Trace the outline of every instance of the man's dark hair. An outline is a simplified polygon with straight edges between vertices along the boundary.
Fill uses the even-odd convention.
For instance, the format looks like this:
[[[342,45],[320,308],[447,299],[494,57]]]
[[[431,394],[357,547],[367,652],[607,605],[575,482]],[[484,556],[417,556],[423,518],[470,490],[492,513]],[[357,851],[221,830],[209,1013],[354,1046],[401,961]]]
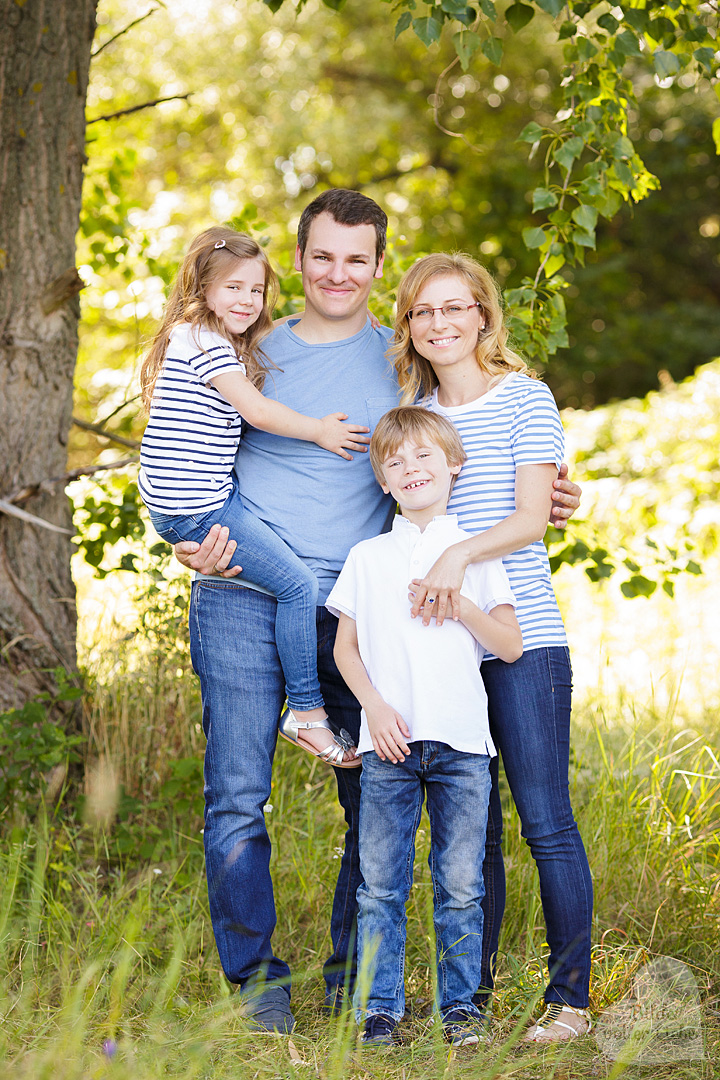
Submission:
[[[309,231],[313,220],[322,213],[328,213],[337,223],[348,226],[368,224],[374,226],[376,234],[376,266],[385,250],[387,235],[387,215],[374,200],[354,190],[336,188],[327,190],[315,198],[302,212],[298,227],[297,241],[302,258],[304,257]]]

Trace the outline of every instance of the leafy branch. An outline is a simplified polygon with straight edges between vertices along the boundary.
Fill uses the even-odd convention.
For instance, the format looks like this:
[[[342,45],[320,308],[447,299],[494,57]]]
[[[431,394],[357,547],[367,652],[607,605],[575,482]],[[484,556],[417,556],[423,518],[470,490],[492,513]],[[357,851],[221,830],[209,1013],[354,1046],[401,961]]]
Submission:
[[[713,6],[694,0],[670,0],[650,6],[609,6],[606,0],[516,0],[500,11],[493,0],[386,0],[396,17],[394,37],[411,30],[428,49],[439,42],[447,27],[457,59],[441,73],[441,80],[458,61],[464,72],[481,56],[494,67],[503,65],[503,40],[509,33],[518,34],[534,19],[551,19],[565,58],[560,83],[564,103],[550,127],[528,122],[518,139],[531,145],[530,156],[545,146],[543,183],[532,191],[532,211],[540,220],[522,230],[525,247],[539,256],[537,272],[506,293],[510,327],[519,350],[540,365],[567,342],[563,268],[584,264],[586,250],[595,250],[598,219],[611,220],[624,204],[637,203],[660,185],[647,168],[629,135],[629,112],[637,103],[632,77],[641,68],[649,69],[660,88],[667,88],[683,71],[716,80],[718,73],[717,13]],[[436,125],[448,136],[464,138],[462,133],[448,130],[439,122],[437,104],[434,110]],[[720,117],[713,124],[714,140],[720,153]],[[339,10],[346,0],[323,0],[330,9]],[[285,0],[262,0],[275,13]]]

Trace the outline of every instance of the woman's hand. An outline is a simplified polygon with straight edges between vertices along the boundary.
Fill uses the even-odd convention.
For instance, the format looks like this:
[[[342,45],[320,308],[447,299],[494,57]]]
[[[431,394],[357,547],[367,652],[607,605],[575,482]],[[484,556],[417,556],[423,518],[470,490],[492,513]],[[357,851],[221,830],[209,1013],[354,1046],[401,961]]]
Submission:
[[[353,460],[347,449],[358,451],[365,453],[369,442],[369,427],[345,423],[343,421],[347,420],[347,414],[339,413],[333,413],[326,416],[319,421],[320,427],[320,433],[316,441],[318,445],[348,460]]]
[[[422,623],[427,626],[434,616],[437,626],[441,626],[446,616],[450,616],[457,622],[460,618],[460,591],[468,564],[466,556],[459,545],[453,545],[447,549],[433,565],[423,579],[414,579],[409,586],[409,598],[412,604],[410,617],[415,618],[422,612]]]
[[[228,528],[214,524],[202,544],[189,541],[181,542],[174,546],[174,556],[184,566],[205,575],[219,574],[227,578],[234,577],[241,573],[242,567],[227,568],[237,546],[236,541],[230,540]]]

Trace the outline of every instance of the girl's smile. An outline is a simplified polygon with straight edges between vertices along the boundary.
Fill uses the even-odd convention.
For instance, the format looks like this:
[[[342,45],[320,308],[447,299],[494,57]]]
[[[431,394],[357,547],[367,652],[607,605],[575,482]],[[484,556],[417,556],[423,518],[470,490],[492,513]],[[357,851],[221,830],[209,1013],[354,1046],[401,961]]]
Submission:
[[[262,311],[265,288],[265,268],[261,259],[237,259],[207,289],[205,298],[208,306],[218,316],[227,332],[234,335],[241,334],[258,319]]]

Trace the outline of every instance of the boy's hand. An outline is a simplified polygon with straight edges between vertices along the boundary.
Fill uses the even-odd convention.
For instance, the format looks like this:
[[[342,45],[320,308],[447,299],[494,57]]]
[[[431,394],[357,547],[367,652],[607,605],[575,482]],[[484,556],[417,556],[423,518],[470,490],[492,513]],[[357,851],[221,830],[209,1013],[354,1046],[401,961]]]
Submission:
[[[384,762],[388,757],[395,765],[411,753],[406,741],[410,736],[410,731],[403,719],[393,708],[383,701],[382,703],[365,709],[374,750]]]
[[[322,447],[348,460],[352,460],[352,456],[345,448],[366,453],[369,440],[369,427],[345,423],[348,414],[340,413],[333,413],[326,416],[319,421],[320,433],[316,441]]]
[[[560,467],[558,474],[558,479],[553,482],[552,501],[550,520],[550,524],[556,528],[561,530],[565,528],[567,521],[579,507],[582,490],[580,486],[567,479],[568,473],[568,465],[563,462]]]
[[[226,568],[237,546],[236,540],[229,540],[229,528],[214,524],[202,544],[190,541],[181,542],[174,546],[175,557],[184,566],[205,575],[220,574],[225,577],[234,577],[242,571],[240,567]]]

